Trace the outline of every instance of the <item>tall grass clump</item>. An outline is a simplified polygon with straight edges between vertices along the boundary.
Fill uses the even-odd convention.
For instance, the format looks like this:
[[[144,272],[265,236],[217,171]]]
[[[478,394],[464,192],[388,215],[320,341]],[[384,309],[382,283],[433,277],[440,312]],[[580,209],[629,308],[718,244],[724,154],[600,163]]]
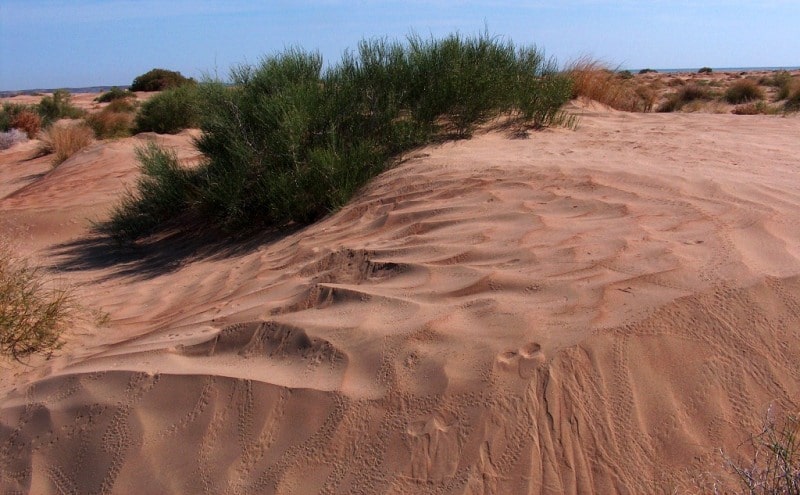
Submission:
[[[764,96],[763,90],[759,87],[758,83],[750,79],[740,79],[731,84],[724,94],[724,100],[729,103],[734,104],[739,104],[759,100],[763,100]]]
[[[51,96],[44,96],[40,101],[37,107],[38,112],[42,119],[43,125],[45,127],[49,126],[57,120],[64,118],[75,119],[83,117],[85,113],[83,110],[76,107],[71,103],[71,95],[68,90],[60,89],[54,92]]]
[[[145,132],[149,131],[161,134],[174,134],[188,128],[195,127],[199,124],[198,103],[198,88],[194,85],[185,85],[172,89],[166,90],[154,96],[143,103],[135,119],[135,132]]]
[[[383,39],[362,41],[356,50],[345,54],[340,62],[325,69],[320,54],[293,49],[263,59],[257,66],[242,65],[231,70],[232,85],[210,81],[197,86],[201,136],[195,143],[207,160],[199,167],[182,175],[168,166],[169,173],[146,174],[146,186],[154,193],[132,193],[116,211],[110,230],[130,240],[150,234],[177,216],[192,218],[225,230],[310,223],[345,204],[366,182],[386,168],[396,154],[439,138],[468,137],[478,126],[503,115],[509,124],[523,128],[569,123],[560,109],[571,96],[571,81],[556,72],[555,65],[534,48],[520,48],[485,34],[475,37],[452,35],[443,39],[425,39],[412,35],[405,44]],[[159,151],[140,156],[144,169],[164,159]],[[157,207],[159,194],[175,193],[167,208]]]
[[[90,127],[82,121],[77,123],[61,124],[54,125],[42,132],[39,137],[41,141],[41,152],[44,154],[53,154],[53,167],[57,166],[82,149],[89,145],[94,137],[94,133]]]
[[[618,110],[647,112],[651,110],[655,100],[655,92],[642,85],[637,85],[632,76],[628,77],[622,73],[615,72],[600,62],[589,58],[582,58],[568,65],[566,72],[573,81],[573,97],[583,96],[599,102]]]
[[[74,306],[69,291],[55,288],[48,284],[38,269],[25,260],[13,257],[5,247],[0,246],[0,355],[20,359],[35,353],[48,354],[60,347],[62,343],[60,337],[64,325],[69,322]]]
[[[709,101],[714,99],[714,95],[708,90],[701,86],[693,84],[689,84],[682,87],[675,93],[668,95],[667,100],[658,107],[657,112],[671,112],[680,110],[689,103],[701,101]]]

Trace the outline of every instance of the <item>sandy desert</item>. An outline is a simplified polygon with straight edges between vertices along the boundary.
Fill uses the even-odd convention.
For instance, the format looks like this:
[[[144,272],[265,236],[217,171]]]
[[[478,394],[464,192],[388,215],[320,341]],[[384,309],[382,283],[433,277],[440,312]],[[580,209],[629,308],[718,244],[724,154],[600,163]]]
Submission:
[[[278,493],[423,494],[698,493],[726,476],[722,451],[733,459],[770,413],[792,412],[800,391],[800,116],[717,113],[628,113],[581,98],[567,108],[580,119],[576,129],[554,128],[532,132],[524,139],[490,128],[467,140],[445,142],[408,152],[341,210],[301,230],[211,245],[169,239],[140,251],[116,248],[91,231],[139,174],[134,149],[152,139],[173,149],[186,165],[201,159],[191,142],[197,131],[97,141],[54,169],[31,141],[0,152],[0,235],[17,251],[45,267],[57,283],[72,287],[85,314],[65,332],[65,346],[50,357],[0,363],[0,493]]]

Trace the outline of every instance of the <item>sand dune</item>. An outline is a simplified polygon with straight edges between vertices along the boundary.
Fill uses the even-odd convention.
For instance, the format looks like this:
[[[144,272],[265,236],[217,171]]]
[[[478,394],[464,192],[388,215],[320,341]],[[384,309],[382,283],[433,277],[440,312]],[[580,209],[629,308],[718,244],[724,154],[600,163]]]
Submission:
[[[697,479],[722,469],[719,448],[731,451],[758,426],[768,406],[796,401],[800,388],[800,235],[799,118],[685,114],[627,114],[579,101],[570,109],[581,115],[579,130],[550,129],[516,140],[499,131],[414,151],[372,183],[347,207],[317,224],[246,249],[111,262],[86,257],[87,219],[99,219],[136,175],[132,148],[145,137],[96,144],[48,173],[37,160],[31,173],[21,151],[0,151],[0,205],[3,233],[16,232],[18,250],[31,252],[76,286],[82,302],[110,313],[110,325],[78,324],[58,356],[27,368],[11,364],[0,383],[0,491],[40,493],[646,493],[690,490]],[[196,160],[188,135],[163,138],[186,161]]]

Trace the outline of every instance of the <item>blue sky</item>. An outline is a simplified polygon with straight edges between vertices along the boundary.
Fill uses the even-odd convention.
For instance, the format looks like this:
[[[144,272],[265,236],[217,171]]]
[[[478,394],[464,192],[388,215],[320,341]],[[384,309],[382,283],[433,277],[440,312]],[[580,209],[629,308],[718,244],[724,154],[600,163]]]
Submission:
[[[506,37],[521,45],[534,44],[561,63],[586,55],[623,68],[672,68],[779,66],[800,66],[800,0],[711,0],[707,1],[627,0],[488,1],[420,0],[277,0],[269,1],[221,0],[0,0],[0,90],[130,84],[134,77],[154,67],[168,68],[193,77],[216,73],[224,78],[233,64],[256,63],[261,57],[294,45],[321,52],[327,61],[336,62],[345,49],[354,47],[362,37],[402,38],[412,31],[424,36],[443,36],[454,31],[473,35],[488,26],[489,33]]]

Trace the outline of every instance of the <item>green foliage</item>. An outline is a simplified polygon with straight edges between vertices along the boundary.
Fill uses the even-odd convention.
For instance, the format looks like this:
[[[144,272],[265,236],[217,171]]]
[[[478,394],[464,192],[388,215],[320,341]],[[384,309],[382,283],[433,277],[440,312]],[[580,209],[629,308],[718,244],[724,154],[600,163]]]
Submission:
[[[703,67],[698,70],[699,75],[700,74],[711,74],[713,71],[714,70],[709,67]]]
[[[745,103],[757,100],[762,100],[764,97],[764,92],[758,85],[756,82],[750,79],[740,79],[735,82],[725,91],[724,98],[728,103],[735,104]]]
[[[186,85],[164,91],[152,97],[142,104],[141,108],[135,120],[135,132],[142,132],[150,131],[162,134],[174,134],[186,128],[196,127],[199,121],[198,108],[198,88],[194,85]]]
[[[58,119],[65,118],[75,119],[80,118],[86,113],[71,104],[71,95],[68,90],[60,89],[54,92],[52,96],[46,96],[41,99],[37,107],[37,110],[42,119],[43,124],[45,127],[49,126]]]
[[[134,98],[137,96],[129,90],[124,90],[115,86],[108,91],[98,96],[95,100],[100,103],[108,103],[117,100],[124,100],[130,98]]]
[[[641,75],[651,73],[657,73],[658,71],[653,69],[648,68],[642,69],[637,73]]]
[[[534,48],[518,48],[485,34],[471,39],[455,35],[439,40],[411,37],[406,44],[381,40],[362,41],[355,52],[347,52],[339,63],[325,70],[320,55],[295,49],[263,59],[257,67],[241,66],[232,70],[233,87],[211,81],[196,87],[202,135],[195,144],[208,160],[198,168],[181,175],[167,166],[168,173],[145,173],[145,182],[116,209],[109,229],[120,237],[132,239],[152,233],[176,216],[188,217],[229,230],[312,222],[345,204],[368,180],[385,169],[396,154],[444,136],[467,137],[481,124],[504,114],[518,128],[570,123],[560,109],[571,96],[571,80],[556,73],[555,65]],[[157,112],[155,123],[182,112],[171,107]],[[155,152],[140,156],[143,166],[164,160]],[[142,120],[155,113],[147,102],[139,115]]]
[[[146,73],[136,77],[133,81],[130,87],[130,91],[162,91],[167,89],[174,88],[187,84],[195,83],[193,79],[184,77],[180,72],[157,68],[154,68]]]
[[[4,102],[0,108],[0,132],[6,132],[12,129],[12,123],[18,115],[24,111],[35,112],[36,108],[30,105],[25,105],[16,103]]]
[[[37,268],[32,266],[25,260],[12,257],[6,248],[0,246],[0,355],[17,359],[36,353],[48,354],[61,346],[60,334],[64,325],[70,318],[74,306],[69,291],[53,288],[48,285]]]
[[[102,229],[120,240],[134,239],[142,232],[149,231],[170,220],[179,209],[189,203],[189,199],[194,189],[193,176],[191,172],[181,167],[174,153],[164,149],[153,143],[149,143],[146,147],[138,148],[135,152],[140,163],[141,173],[135,191],[129,191],[112,212],[111,219]]]

